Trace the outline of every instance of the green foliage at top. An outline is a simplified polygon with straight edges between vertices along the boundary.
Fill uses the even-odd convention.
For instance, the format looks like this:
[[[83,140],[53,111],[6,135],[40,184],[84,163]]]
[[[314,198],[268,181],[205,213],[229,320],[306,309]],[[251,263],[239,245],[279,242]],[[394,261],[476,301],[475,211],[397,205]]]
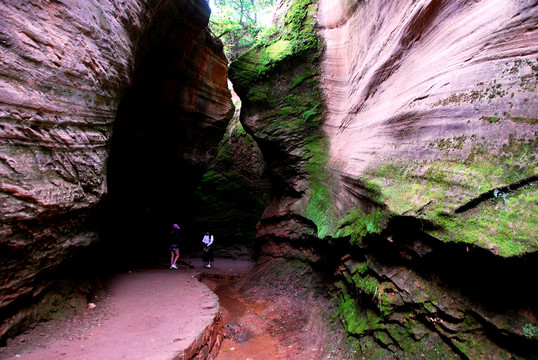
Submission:
[[[264,38],[260,36],[254,46],[231,64],[230,69],[230,75],[234,80],[234,86],[246,87],[261,76],[273,70],[280,62],[289,57],[307,51],[319,52],[319,38],[316,31],[315,24],[312,16],[315,10],[315,5],[313,0],[292,0],[282,23],[280,31],[273,33]]]
[[[210,28],[214,35],[220,39],[224,45],[224,51],[228,59],[232,61],[255,44],[259,37],[264,38],[267,34],[267,26],[262,23],[260,18],[267,15],[271,10],[275,0],[214,0],[211,5],[213,9],[210,20]]]

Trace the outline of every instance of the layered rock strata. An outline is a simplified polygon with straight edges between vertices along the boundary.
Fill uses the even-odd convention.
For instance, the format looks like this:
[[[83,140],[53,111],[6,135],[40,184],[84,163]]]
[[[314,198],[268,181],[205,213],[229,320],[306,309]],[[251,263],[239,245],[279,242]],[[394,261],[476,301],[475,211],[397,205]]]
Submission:
[[[318,215],[315,210],[318,205],[322,207],[327,193],[322,185],[327,175],[322,166],[326,160],[327,143],[320,127],[324,110],[323,99],[319,81],[322,45],[315,31],[315,23],[313,19],[318,7],[313,1],[296,1],[279,4],[283,15],[279,22],[280,31],[268,37],[265,41],[244,54],[230,65],[230,77],[243,104],[241,120],[246,130],[251,133],[263,152],[268,168],[268,174],[271,181],[271,200],[260,221],[258,236],[274,236],[297,239],[316,233],[315,221]]]
[[[182,224],[186,239],[202,238],[194,227],[185,225],[191,222],[192,214],[197,203],[194,194],[198,182],[216,154],[219,143],[234,112],[231,95],[227,85],[227,61],[222,52],[222,43],[210,36],[207,28],[207,12],[200,19],[180,6],[181,2],[169,2],[169,7],[160,11],[152,26],[137,47],[137,68],[131,85],[120,103],[111,144],[108,176],[109,192],[105,209],[107,221],[103,225],[102,238],[114,246],[114,261],[128,260],[126,266],[131,267],[138,263],[156,261],[167,249],[166,239],[172,223]]]
[[[535,2],[467,1],[296,1],[283,1],[279,6],[281,31],[231,64],[230,75],[243,102],[242,123],[258,142],[267,160],[272,184],[272,198],[260,221],[258,237],[269,243],[263,250],[264,255],[299,259],[336,272],[334,295],[339,298],[340,308],[337,313],[364,356],[380,358],[434,356],[473,358],[494,354],[497,358],[530,357],[537,345],[537,311],[531,292],[517,292],[526,282],[519,277],[536,271],[535,256],[538,244],[534,229],[536,222],[536,158],[538,50],[538,6]],[[310,37],[319,28],[319,38]],[[500,284],[487,278],[503,279]]]
[[[505,257],[538,251],[537,239],[532,230],[536,221],[536,188],[533,184],[537,177],[536,140],[538,105],[536,86],[538,75],[538,7],[534,1],[511,2],[491,1],[441,1],[359,2],[343,1],[320,1],[319,20],[327,46],[323,66],[323,87],[327,100],[327,117],[323,127],[330,142],[329,166],[339,177],[338,211],[354,203],[374,202],[389,213],[420,218],[428,227],[427,232],[441,240],[471,243]]]
[[[211,40],[205,29],[208,23],[209,7],[205,1],[188,0],[175,2],[153,0],[122,2],[101,0],[88,2],[66,1],[34,2],[13,1],[0,3],[0,167],[1,180],[0,187],[0,273],[0,333],[1,337],[34,316],[34,311],[20,311],[41,299],[56,279],[71,272],[64,268],[62,275],[51,275],[59,266],[98,239],[98,227],[102,214],[101,203],[107,193],[107,164],[111,139],[120,101],[139,76],[134,75],[144,68],[142,61],[151,61],[152,42],[158,40],[161,47],[167,42],[174,44],[167,55],[176,60],[187,54],[188,61],[173,63],[184,76],[162,81],[168,89],[169,101],[176,104],[182,117],[176,113],[165,117],[168,123],[183,123],[175,128],[197,128],[208,136],[202,140],[185,137],[178,150],[194,166],[205,166],[224,130],[233,107],[226,84],[226,61],[218,45]]]

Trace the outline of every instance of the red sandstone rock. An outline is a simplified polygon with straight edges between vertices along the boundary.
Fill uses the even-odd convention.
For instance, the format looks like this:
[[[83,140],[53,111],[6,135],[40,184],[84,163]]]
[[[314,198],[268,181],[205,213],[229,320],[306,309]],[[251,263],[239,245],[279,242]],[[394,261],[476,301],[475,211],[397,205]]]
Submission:
[[[97,240],[97,223],[92,215],[107,193],[107,164],[111,139],[120,100],[132,83],[139,59],[143,58],[153,40],[148,32],[159,21],[171,21],[168,27],[176,31],[166,40],[174,42],[173,50],[187,54],[190,61],[176,64],[186,80],[182,83],[169,83],[169,95],[184,114],[196,114],[197,121],[189,126],[209,133],[203,142],[184,142],[184,156],[198,167],[209,161],[211,152],[204,145],[218,143],[233,109],[227,86],[227,61],[206,31],[209,13],[208,4],[202,0],[191,0],[179,2],[141,1],[120,2],[104,0],[91,2],[63,0],[47,2],[8,1],[0,3],[0,269],[2,276],[0,283],[0,338],[26,318],[18,315],[17,300],[29,304],[40,298],[52,280],[48,274],[74,254]]]
[[[379,209],[390,217],[402,215],[418,218],[432,227],[426,231],[439,239],[467,242],[503,256],[513,256],[538,250],[534,229],[535,191],[531,185],[537,176],[536,143],[538,108],[536,85],[538,70],[538,7],[534,1],[509,2],[497,1],[337,1],[321,0],[316,18],[303,21],[301,31],[317,20],[324,43],[319,75],[324,96],[321,132],[328,143],[324,177],[311,171],[324,162],[323,151],[307,150],[309,142],[318,135],[309,130],[293,131],[293,127],[311,112],[312,107],[293,113],[313,96],[305,94],[313,87],[305,85],[304,79],[317,80],[316,70],[303,68],[308,60],[316,68],[316,59],[300,58],[304,53],[286,56],[283,50],[275,64],[265,64],[264,48],[245,54],[232,64],[232,81],[245,100],[242,121],[261,144],[273,179],[273,198],[263,216],[258,235],[262,237],[302,238],[312,235],[338,237],[346,233],[343,219],[355,211],[371,213]],[[498,221],[496,204],[487,203],[488,198],[504,202],[505,221]],[[279,8],[283,10],[290,1],[282,1]]]
[[[378,167],[390,163],[398,163],[416,176],[424,176],[438,161],[440,171],[446,171],[445,180],[452,189],[445,198],[420,196],[409,200],[388,195],[388,208],[400,214],[410,208],[417,210],[429,200],[445,203],[445,211],[450,212],[495,186],[501,186],[536,175],[536,170],[522,171],[511,179],[507,175],[496,177],[491,173],[480,174],[470,158],[478,145],[488,154],[499,154],[511,138],[529,142],[535,138],[538,101],[536,94],[536,77],[538,45],[538,7],[534,1],[509,2],[499,1],[390,1],[362,2],[321,0],[319,15],[322,35],[326,41],[326,51],[323,66],[323,85],[327,101],[328,115],[324,127],[330,141],[330,164],[346,178],[355,179],[365,177]],[[474,172],[476,177],[490,177],[491,185],[467,190],[476,183],[464,176]],[[453,168],[443,167],[442,162],[467,163],[461,168],[462,176],[452,175]],[[536,162],[527,163],[527,159],[516,159],[522,167],[536,166]],[[425,211],[440,207],[432,203]],[[505,168],[504,164],[496,164],[496,168]],[[384,181],[392,179],[389,174]],[[397,200],[406,203],[392,203]]]

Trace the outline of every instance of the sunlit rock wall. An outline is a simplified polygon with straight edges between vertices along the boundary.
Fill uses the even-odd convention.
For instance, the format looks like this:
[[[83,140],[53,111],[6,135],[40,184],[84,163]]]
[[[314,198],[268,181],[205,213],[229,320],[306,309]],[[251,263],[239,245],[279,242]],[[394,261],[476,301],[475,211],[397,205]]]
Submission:
[[[536,139],[538,111],[537,81],[538,75],[538,6],[535,1],[375,1],[321,0],[319,19],[326,45],[322,79],[328,113],[323,127],[330,141],[329,167],[340,175],[341,191],[336,197],[340,210],[354,203],[364,204],[373,202],[391,214],[416,217],[424,222],[427,232],[443,240],[471,243],[503,256],[511,256],[538,250],[537,238],[533,230],[538,220],[536,212],[537,195],[535,183],[537,178]]]
[[[95,241],[102,211],[100,205],[107,192],[107,159],[119,102],[133,81],[143,50],[139,44],[153,40],[147,33],[163,12],[174,23],[175,37],[187,44],[202,33],[201,44],[190,49],[206,47],[209,8],[204,0],[166,1],[63,1],[5,1],[0,3],[0,293],[0,337],[22,325],[25,320],[33,321],[35,314],[28,310],[20,311],[41,299],[55,280],[52,274],[56,268]],[[183,69],[184,73],[195,71],[191,76],[184,75],[193,82],[186,86],[170,85],[169,96],[197,115],[206,129],[215,121],[214,130],[204,143],[218,142],[233,108],[226,84],[226,61],[216,45],[206,51],[207,61],[199,61],[196,68]],[[202,145],[195,149],[192,143],[186,157],[196,157],[197,151],[202,152],[201,158],[209,160]],[[105,265],[96,258],[95,266]],[[225,94],[215,101],[215,94]]]
[[[407,216],[420,219],[428,233],[444,241],[464,242],[484,248],[502,256],[511,256],[536,251],[536,236],[529,236],[536,222],[536,162],[537,82],[536,5],[530,1],[504,3],[493,1],[465,2],[423,1],[415,2],[382,2],[328,1],[317,4],[303,1],[281,1],[278,7],[280,35],[271,38],[232,64],[231,76],[245,102],[242,120],[261,144],[273,175],[273,200],[262,219],[259,235],[303,237],[311,235],[339,237],[358,233],[379,233],[391,216]],[[313,23],[320,28],[321,39],[315,48],[324,53],[319,65],[307,34]],[[309,6],[316,16],[303,18],[296,15],[299,8],[306,10]],[[349,226],[360,217],[362,224]],[[322,88],[323,97],[314,92]]]
[[[336,237],[347,236],[351,244],[364,248],[359,252],[349,249],[338,269],[342,281],[336,282],[341,303],[339,313],[349,334],[360,341],[365,357],[388,358],[401,351],[405,358],[434,357],[473,359],[488,356],[501,359],[516,357],[531,358],[536,353],[538,337],[536,298],[527,287],[526,274],[535,273],[538,244],[535,228],[538,221],[536,181],[538,177],[536,153],[538,122],[538,4],[534,1],[335,1],[321,0],[318,18],[326,48],[322,68],[322,81],[327,109],[323,130],[329,140],[328,171],[334,175],[334,212],[344,218],[326,233]]]

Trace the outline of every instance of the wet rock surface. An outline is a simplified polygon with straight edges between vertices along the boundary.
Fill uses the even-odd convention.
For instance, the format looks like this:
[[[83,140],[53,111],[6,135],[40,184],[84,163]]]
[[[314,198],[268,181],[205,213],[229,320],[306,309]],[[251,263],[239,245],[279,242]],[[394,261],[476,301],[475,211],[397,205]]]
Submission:
[[[207,278],[204,282],[218,295],[223,313],[224,337],[217,360],[227,360],[251,358],[265,360],[281,358],[285,359],[312,360],[332,358],[339,359],[357,359],[357,352],[346,344],[342,329],[331,315],[335,304],[327,298],[324,288],[327,284],[309,266],[298,261],[290,261],[268,257],[259,259],[255,268],[233,280]]]

